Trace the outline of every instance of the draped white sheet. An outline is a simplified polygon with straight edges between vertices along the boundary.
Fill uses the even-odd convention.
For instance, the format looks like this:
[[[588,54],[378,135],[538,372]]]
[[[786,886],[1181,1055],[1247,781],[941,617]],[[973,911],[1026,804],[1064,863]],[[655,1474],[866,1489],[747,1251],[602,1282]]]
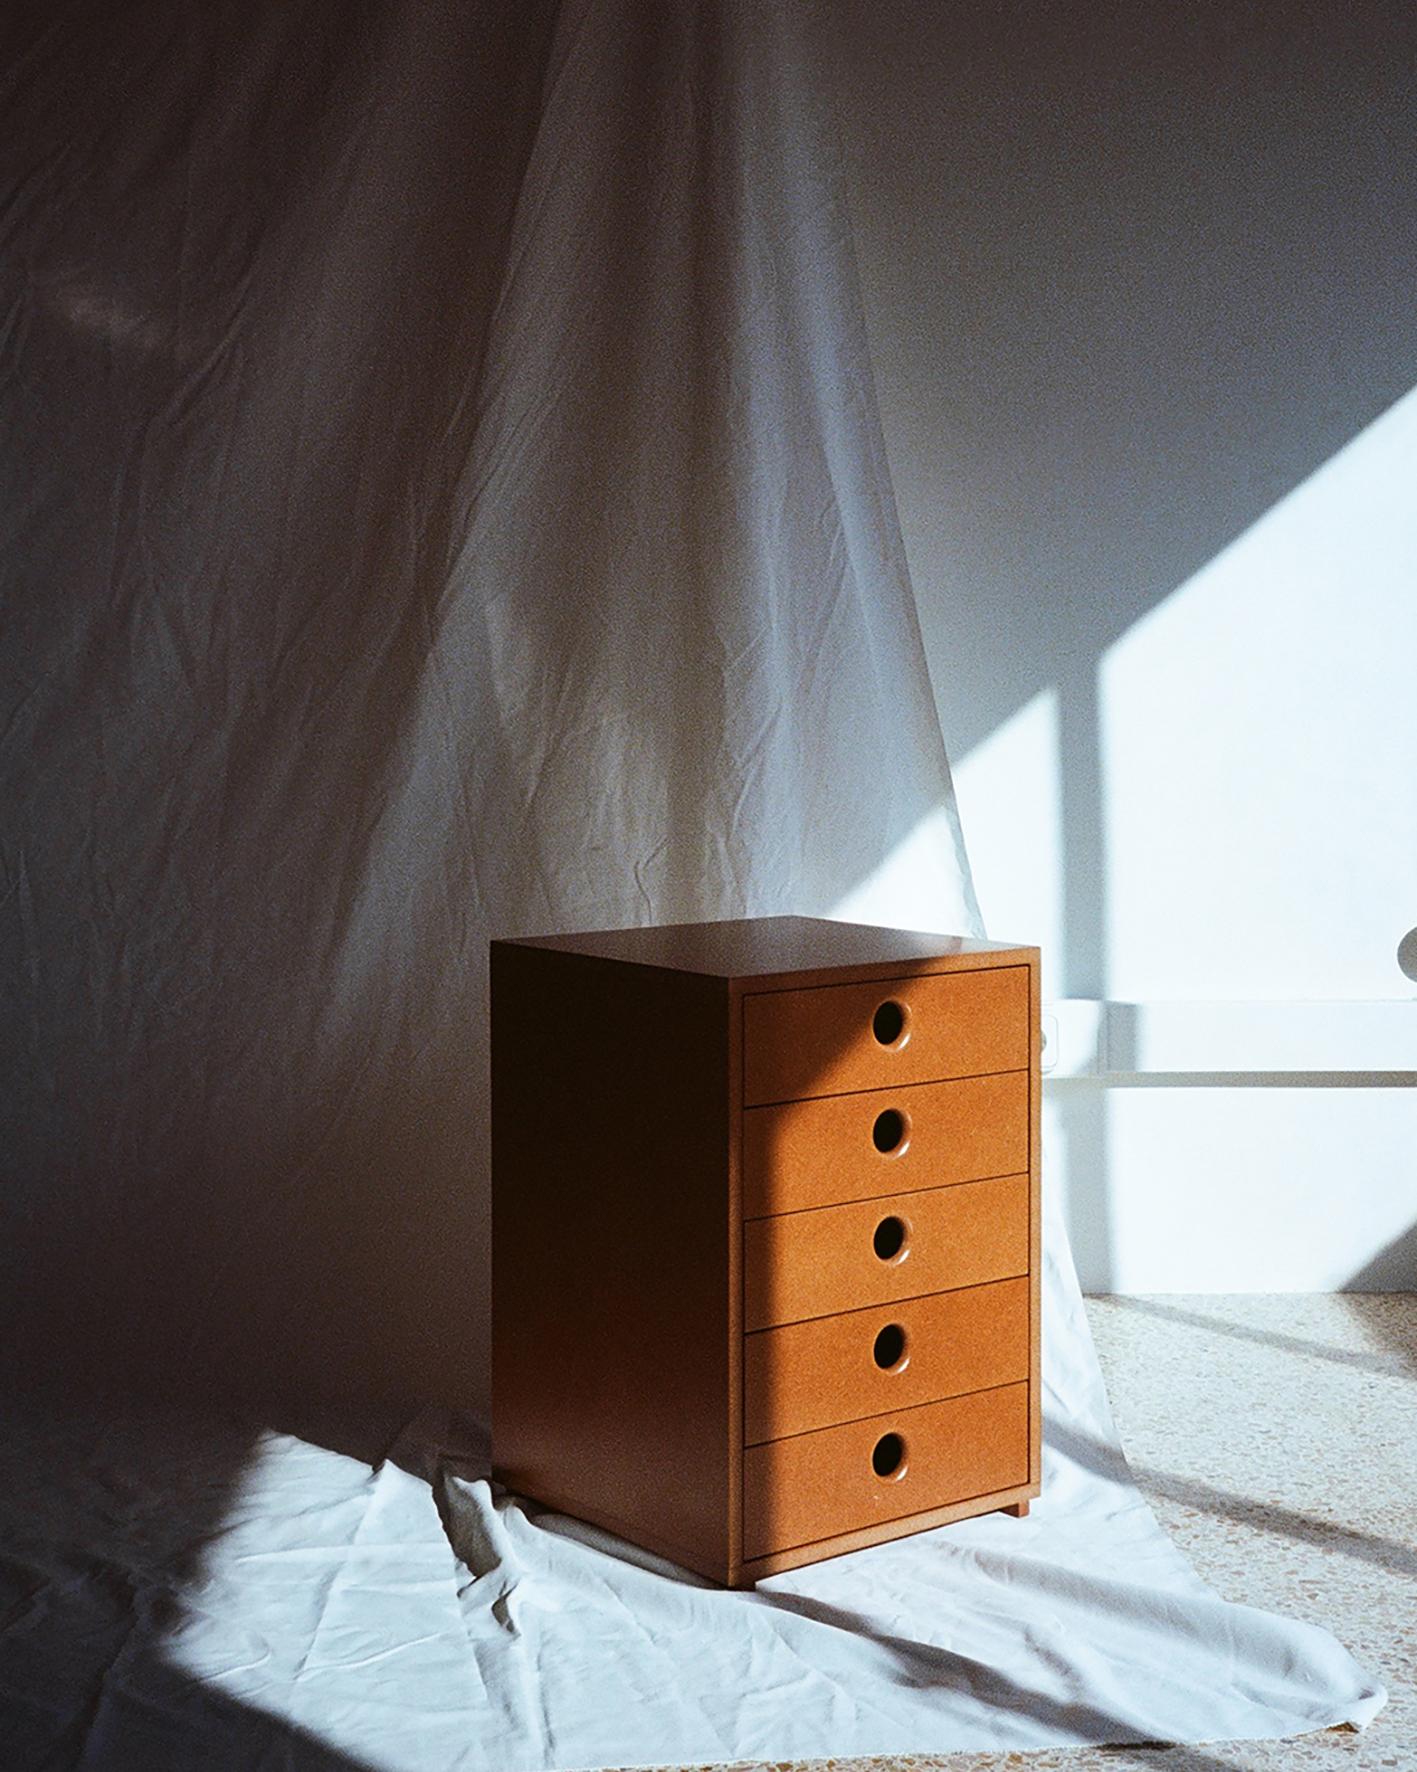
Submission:
[[[4,286],[0,906],[0,1301],[10,1377],[243,1392],[248,1412],[11,1396],[0,1525],[0,1723],[5,1765],[519,1767],[1281,1732],[1370,1716],[1381,1694],[1324,1633],[1220,1604],[1184,1569],[1121,1473],[1060,1232],[1050,1232],[1048,1494],[1030,1521],[983,1520],[722,1595],[492,1492],[426,1417],[372,1473],[333,1434],[256,1432],[259,1399],[337,1391],[485,1410],[484,940],[490,934],[832,908],[948,931],[978,928],[883,460],[831,141],[797,7],[758,0],[482,0],[80,4],[7,11],[0,207]]]
[[[1060,1744],[1266,1737],[1370,1720],[1384,1694],[1325,1631],[1221,1600],[1195,1577],[1140,1498],[1120,1456],[1059,1225],[1046,1227],[1045,1493],[1024,1522],[991,1515],[775,1577],[747,1593],[727,1593],[585,1525],[492,1490],[481,1451],[459,1425],[430,1411],[379,1449],[366,1422],[312,1412],[264,1430],[255,1419],[153,1405],[24,1410],[0,1441],[0,1596],[12,1602],[0,1630],[0,1755],[7,1769],[74,1765],[102,1772],[290,1767],[301,1772],[445,1772],[615,1766],[916,1751],[1017,1750]]]
[[[836,177],[788,6],[397,0],[199,8],[145,1],[37,11],[8,58],[0,239],[11,329],[0,401],[12,445],[0,540],[6,618],[1,755],[6,1212],[33,1345],[65,1333],[77,1299],[102,1339],[125,1327],[132,1358],[443,1396],[485,1402],[485,937],[831,907],[923,828],[924,928],[971,930],[976,921],[884,463]]]

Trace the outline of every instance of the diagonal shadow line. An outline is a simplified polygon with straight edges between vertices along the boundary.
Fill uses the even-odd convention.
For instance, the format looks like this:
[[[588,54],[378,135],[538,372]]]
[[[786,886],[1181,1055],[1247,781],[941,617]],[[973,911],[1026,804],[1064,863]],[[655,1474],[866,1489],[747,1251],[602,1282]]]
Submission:
[[[1110,1764],[1157,1767],[1157,1753],[1167,1752],[1166,1767],[1182,1772],[1244,1772],[1240,1764],[1192,1746],[1133,1736],[1132,1725],[1091,1705],[1061,1703],[1012,1679],[995,1668],[954,1652],[875,1630],[857,1613],[801,1594],[765,1592],[759,1588],[756,1597],[761,1602],[872,1641],[893,1654],[901,1665],[902,1683],[914,1687],[964,1684],[976,1699],[1007,1714],[1024,1716],[1051,1729],[1093,1737],[1092,1745],[1106,1748]],[[1169,1757],[1179,1750],[1185,1758]]]
[[[1212,1514],[1283,1536],[1323,1551],[1334,1552],[1379,1566],[1385,1574],[1403,1574],[1417,1579],[1417,1547],[1381,1535],[1339,1525],[1316,1516],[1271,1503],[1256,1500],[1203,1482],[1132,1464],[1137,1481],[1150,1492]]]
[[[1104,1303],[1124,1310],[1157,1317],[1209,1331],[1386,1376],[1406,1376],[1409,1369],[1417,1372],[1417,1344],[1410,1351],[1403,1349],[1389,1356],[1336,1348],[1280,1332],[1257,1328],[1133,1295],[1109,1295]]]
[[[1106,1752],[1108,1765],[1155,1769],[1163,1765],[1167,1772],[1245,1772],[1244,1763],[1220,1757],[1205,1746],[1130,1735],[1133,1725],[1095,1706],[1063,1704],[1013,1679],[996,1668],[955,1651],[874,1629],[862,1615],[804,1594],[772,1592],[760,1586],[742,1598],[750,1603],[770,1606],[843,1631],[885,1649],[900,1665],[899,1683],[916,1689],[946,1685],[967,1690],[976,1700],[1009,1715],[1026,1716],[1056,1730],[1092,1734],[1093,1740],[1074,1743]],[[1104,1443],[1064,1429],[1051,1436],[1070,1454],[1116,1481],[1126,1479],[1126,1463]],[[606,1533],[518,1497],[518,1505],[534,1513],[544,1528],[580,1539],[583,1531],[594,1549],[606,1551]],[[610,1553],[664,1576],[664,1564],[625,1541],[618,1541]],[[967,1755],[982,1766],[1014,1762],[1025,1750],[999,1749],[996,1755]],[[698,1587],[715,1585],[683,1570],[671,1572],[673,1578]],[[466,1561],[467,1543],[454,1538],[454,1550]]]
[[[1161,1772],[1246,1772],[1245,1762],[1221,1758],[1204,1748],[1158,1742],[1104,1748],[1109,1764],[1150,1769]]]
[[[1417,1549],[1412,1544],[1344,1526],[1278,1504],[1261,1501],[1194,1479],[1126,1460],[1133,1476],[1145,1492],[1221,1517],[1376,1565],[1389,1574],[1417,1575]],[[1052,1422],[1048,1429],[1048,1441],[1081,1466],[1114,1482],[1118,1476],[1115,1455],[1105,1443]]]
[[[373,1760],[323,1739],[315,1724],[264,1706],[256,1694],[232,1695],[173,1647],[189,1622],[213,1617],[200,1593],[205,1550],[225,1529],[233,1494],[252,1459],[262,1425],[222,1399],[203,1406],[135,1381],[122,1391],[74,1382],[68,1388],[11,1379],[0,1385],[0,1764],[6,1772],[36,1772],[40,1768],[198,1768],[205,1772],[247,1772],[268,1767],[290,1772],[378,1772]]]
[[[874,1629],[861,1614],[806,1595],[757,1590],[757,1601],[848,1633],[857,1639],[875,1643],[893,1656],[900,1667],[899,1684],[915,1688],[961,1687],[978,1701],[1002,1713],[1024,1717],[1047,1728],[1077,1737],[1077,1744],[1137,1741],[1133,1725],[1090,1704],[1062,1703],[1017,1682],[998,1669],[951,1650]]]

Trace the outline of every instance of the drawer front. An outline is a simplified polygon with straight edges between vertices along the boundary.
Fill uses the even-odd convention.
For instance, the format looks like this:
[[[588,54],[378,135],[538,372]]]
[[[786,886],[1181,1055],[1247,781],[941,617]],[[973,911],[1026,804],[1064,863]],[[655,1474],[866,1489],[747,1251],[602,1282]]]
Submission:
[[[1018,1383],[751,1447],[744,1453],[744,1557],[750,1559],[1024,1484],[1028,1481],[1028,1385]]]
[[[1026,1070],[748,1109],[743,1116],[743,1215],[750,1218],[1020,1172],[1028,1167],[1029,1099]]]
[[[1029,1180],[1025,1174],[748,1221],[743,1227],[744,1328],[750,1331],[1026,1274],[1029,1258]]]
[[[1029,1379],[1029,1281],[1021,1278],[759,1331],[744,1338],[744,1439],[749,1445],[879,1415],[968,1392]]]
[[[1017,966],[749,995],[744,998],[744,1102],[748,1106],[1025,1068],[1030,1064],[1028,968]]]

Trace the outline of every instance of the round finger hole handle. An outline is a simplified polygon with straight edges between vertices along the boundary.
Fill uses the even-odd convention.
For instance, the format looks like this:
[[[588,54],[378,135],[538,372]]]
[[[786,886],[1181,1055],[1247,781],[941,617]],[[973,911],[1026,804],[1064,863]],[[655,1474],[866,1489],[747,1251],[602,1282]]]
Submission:
[[[907,1338],[902,1326],[895,1323],[886,1324],[878,1333],[873,1344],[873,1358],[877,1367],[888,1372],[902,1370],[905,1364]]]
[[[903,1151],[908,1138],[909,1124],[907,1116],[898,1109],[888,1108],[877,1115],[872,1127],[872,1140],[876,1150],[884,1155],[897,1154]]]
[[[887,1048],[896,1048],[904,1043],[908,1020],[907,1010],[903,1004],[894,999],[887,999],[878,1006],[873,1014],[871,1026],[873,1036],[877,1043]]]
[[[891,1261],[900,1256],[905,1247],[907,1239],[907,1227],[902,1219],[894,1215],[888,1215],[877,1224],[872,1239],[874,1252],[881,1261]]]
[[[871,1458],[873,1472],[882,1479],[898,1479],[904,1474],[906,1463],[906,1448],[904,1440],[899,1434],[892,1432],[879,1437],[873,1448]]]

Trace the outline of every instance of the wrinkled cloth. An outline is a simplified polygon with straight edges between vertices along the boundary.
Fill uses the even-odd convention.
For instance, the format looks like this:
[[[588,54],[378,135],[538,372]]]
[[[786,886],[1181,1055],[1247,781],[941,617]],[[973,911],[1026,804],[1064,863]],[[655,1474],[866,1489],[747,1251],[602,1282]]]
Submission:
[[[615,0],[267,0],[248,6],[80,3],[5,12],[0,145],[0,422],[6,442],[0,505],[0,1344],[26,1368],[105,1351],[113,1365],[487,1404],[486,939],[779,912],[827,914],[909,845],[909,906],[887,893],[861,918],[969,934],[978,925],[882,449],[830,123],[792,5]]]
[[[508,1495],[489,1480],[483,1441],[473,1426],[430,1411],[400,1428],[340,1417],[277,1423],[170,1408],[8,1410],[0,1471],[0,1757],[9,1769],[69,1764],[115,1772],[165,1768],[377,1768],[381,1772],[533,1772],[588,1767],[1276,1736],[1371,1720],[1385,1694],[1324,1630],[1221,1600],[1196,1577],[1137,1493],[1118,1447],[1058,1222],[1047,1236],[1044,1493],[1024,1521],[993,1514],[846,1555],[729,1593],[587,1525]]]
[[[805,45],[807,10],[773,0],[319,0],[239,6],[81,1],[5,10],[0,147],[0,600],[0,1350],[10,1383],[0,1444],[0,1765],[21,1769],[516,1768],[1278,1733],[1368,1718],[1382,1694],[1324,1632],[1219,1603],[1186,1569],[1124,1477],[1059,1230],[1049,1235],[1046,1494],[1030,1519],[973,1521],[725,1594],[504,1494],[438,1415],[392,1437],[193,1402],[193,1394],[418,1396],[479,1420],[487,1407],[486,937],[791,911],[980,934],[881,445],[830,125]]]

